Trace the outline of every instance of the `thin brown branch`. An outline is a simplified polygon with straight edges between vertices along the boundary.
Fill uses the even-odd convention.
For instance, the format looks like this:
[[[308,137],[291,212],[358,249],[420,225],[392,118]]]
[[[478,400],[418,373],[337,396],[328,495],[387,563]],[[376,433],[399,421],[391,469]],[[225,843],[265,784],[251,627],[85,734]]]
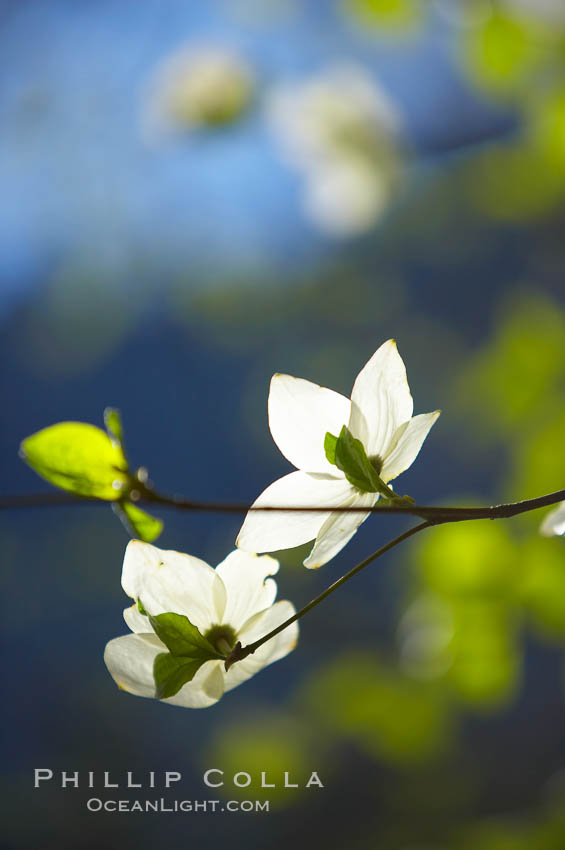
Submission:
[[[242,660],[254,652],[262,645],[274,637],[311,610],[367,566],[393,548],[422,530],[435,524],[433,521],[424,521],[391,540],[355,566],[297,612],[266,635],[251,644],[244,647],[238,642],[232,652],[225,661],[226,670],[235,663]]]
[[[343,506],[255,506],[243,503],[219,502],[205,502],[190,500],[180,496],[159,494],[149,488],[139,493],[138,503],[152,504],[184,511],[243,514],[249,511],[270,512],[325,512],[399,514],[411,515],[440,522],[452,522],[485,519],[509,518],[524,513],[553,505],[565,500],[565,489],[536,498],[491,506],[473,507],[426,506],[409,503],[394,505],[377,502],[373,507]],[[42,507],[69,506],[91,503],[104,504],[103,500],[62,492],[15,495],[0,497],[0,509],[9,510]]]

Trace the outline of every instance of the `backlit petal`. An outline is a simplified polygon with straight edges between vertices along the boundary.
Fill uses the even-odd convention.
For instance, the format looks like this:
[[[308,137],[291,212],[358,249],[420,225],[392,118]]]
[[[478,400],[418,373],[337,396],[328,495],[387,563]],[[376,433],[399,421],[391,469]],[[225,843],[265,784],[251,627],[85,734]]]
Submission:
[[[190,708],[207,708],[221,699],[225,690],[225,675],[222,661],[211,661],[205,663],[197,672],[192,680],[183,686],[176,695],[162,701],[170,704]]]
[[[387,482],[395,478],[407,469],[413,463],[419,452],[422,445],[434,423],[440,415],[440,410],[426,414],[421,414],[411,419],[407,425],[400,426],[391,442],[392,450],[385,458],[381,474],[382,479]]]
[[[119,688],[139,696],[155,698],[155,684],[153,674],[153,667],[156,656],[162,652],[167,652],[166,648],[154,634],[130,634],[110,641],[106,646],[104,658],[107,667]],[[171,704],[194,708],[202,708],[210,706],[220,699],[224,691],[223,662],[206,662],[197,672],[192,681],[183,686],[176,695],[163,701]]]
[[[226,593],[222,582],[212,567],[195,557],[174,551],[166,551],[140,541],[131,541],[126,550],[121,583],[128,595],[141,602],[148,612],[153,615],[170,611],[187,616],[201,631],[207,629],[213,623],[221,622],[226,602]]]
[[[330,514],[332,510],[312,512],[270,511],[249,511],[235,543],[238,547],[249,552],[268,552],[295,547],[315,538],[319,530]],[[351,494],[353,488],[346,479],[321,475],[312,475],[299,471],[280,478],[269,486],[255,501],[254,506],[305,506],[333,507],[344,504]]]
[[[346,545],[356,532],[358,528],[368,517],[371,513],[355,512],[348,513],[335,512],[330,515],[321,528],[318,534],[313,548],[309,555],[304,562],[304,566],[310,569],[316,569],[328,562]],[[349,500],[350,506],[363,507],[372,507],[378,499],[378,494],[372,493],[359,493]]]
[[[324,449],[324,438],[328,431],[337,436],[349,420],[351,401],[338,393],[306,380],[283,374],[275,374],[271,381],[268,404],[269,424],[272,436],[283,455],[297,468],[305,471],[332,474],[337,470],[327,461]]]
[[[104,660],[109,671],[119,688],[139,696],[150,697],[155,697],[155,684],[153,674],[153,666],[155,658],[159,653],[166,651],[165,647],[155,634],[131,634],[113,639],[107,643],[104,655]]]
[[[123,610],[123,616],[126,623],[132,632],[140,634],[147,633],[152,630],[147,616],[142,615],[138,608],[137,603]]]
[[[260,556],[240,550],[234,550],[215,570],[221,578],[227,591],[227,602],[222,622],[230,624],[237,632],[249,618],[257,612],[269,607],[275,600],[277,592],[276,582],[268,577],[277,573],[279,569],[278,561],[267,555]]]
[[[378,349],[361,371],[355,380],[351,399],[352,403],[349,427],[354,436],[361,440],[369,457],[385,456],[394,433],[399,426],[411,418],[413,410],[413,402],[408,385],[405,366],[399,354],[394,340],[389,340]]]
[[[540,533],[544,536],[565,535],[565,500],[560,505],[545,516],[540,528]]]
[[[226,675],[225,684],[226,691],[244,682],[264,667],[285,656],[296,647],[298,636],[298,626],[295,622],[257,649],[255,653],[230,667]],[[281,601],[265,611],[256,615],[247,622],[238,637],[244,645],[251,643],[267,634],[295,613],[295,607],[288,601]]]

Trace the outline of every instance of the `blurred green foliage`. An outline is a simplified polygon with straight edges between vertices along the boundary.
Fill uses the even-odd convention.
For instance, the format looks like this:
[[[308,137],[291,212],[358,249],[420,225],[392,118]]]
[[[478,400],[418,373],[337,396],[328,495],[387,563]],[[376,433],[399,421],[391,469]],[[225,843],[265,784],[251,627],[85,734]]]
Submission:
[[[514,818],[494,818],[469,827],[457,846],[462,850],[562,850],[565,840],[565,814],[563,793],[560,793],[558,797],[543,808],[539,814],[524,813]]]
[[[541,61],[541,47],[537,42],[531,28],[521,21],[502,11],[497,11],[493,14],[486,16],[484,22],[465,31],[462,53],[463,61],[472,80],[490,92],[503,93],[514,89],[526,80],[537,62]]]
[[[313,770],[317,768],[322,774],[320,748],[315,729],[302,721],[296,714],[279,712],[267,704],[262,712],[255,708],[251,717],[237,723],[237,728],[228,724],[214,736],[214,741],[203,762],[203,768],[209,768],[211,764],[221,766],[225,776],[213,775],[213,782],[223,780],[225,785],[217,790],[224,798],[270,800],[273,809],[287,808],[306,796],[316,794],[318,788],[314,783],[309,790],[304,790]],[[240,786],[233,781],[233,777],[244,770],[252,778],[249,784]],[[247,781],[243,776],[236,781],[243,783]]]
[[[483,446],[502,448],[507,458],[507,492],[526,498],[559,489],[565,479],[565,457],[563,451],[565,412],[565,312],[558,303],[540,294],[534,297],[523,290],[514,293],[503,300],[497,312],[497,329],[490,340],[467,363],[456,378],[454,396],[467,440],[472,444],[479,436]],[[520,522],[535,523],[539,519],[525,516]]]
[[[416,659],[428,670],[436,671],[436,678],[444,678],[447,686],[462,700],[475,706],[491,706],[507,702],[514,694],[519,682],[520,666],[520,646],[513,597],[513,588],[516,581],[518,549],[502,526],[487,521],[477,523],[447,525],[433,529],[413,552],[416,570],[422,585],[421,592],[425,599],[436,599],[442,605],[443,621],[449,623],[442,642],[426,640],[426,634],[438,628],[436,610],[428,604],[428,621],[414,623],[411,629],[405,629],[400,643],[401,651],[410,640],[420,649]],[[413,657],[410,670],[418,676]]]
[[[423,19],[423,4],[417,0],[341,0],[344,13],[360,26],[383,29],[388,33],[400,34],[407,30],[412,31]]]
[[[451,717],[448,703],[441,689],[432,684],[415,681],[390,665],[385,664],[369,651],[358,651],[338,657],[322,669],[312,673],[300,699],[312,712],[318,714],[320,724],[332,736],[342,736],[355,742],[362,750],[375,758],[401,765],[414,764],[436,755],[443,750],[451,732]]]

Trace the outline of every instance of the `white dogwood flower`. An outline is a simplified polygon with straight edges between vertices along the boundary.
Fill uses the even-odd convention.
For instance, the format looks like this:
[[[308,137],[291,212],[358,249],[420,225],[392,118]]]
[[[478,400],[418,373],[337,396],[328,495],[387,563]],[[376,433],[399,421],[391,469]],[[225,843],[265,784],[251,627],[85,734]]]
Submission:
[[[547,515],[545,517],[540,527],[540,533],[544,536],[550,536],[565,535],[565,501],[563,501]]]
[[[128,544],[123,564],[122,587],[136,603],[124,610],[124,618],[132,633],[112,640],[106,646],[104,659],[110,673],[120,688],[139,696],[163,698],[168,703],[194,708],[207,707],[217,702],[225,692],[244,682],[265,666],[287,655],[296,645],[299,627],[294,623],[242,660],[225,669],[224,662],[238,641],[245,646],[263,637],[295,613],[295,607],[288,601],[274,602],[277,591],[276,582],[269,577],[279,570],[279,563],[271,557],[234,551],[215,569],[196,557],[174,551],[164,551],[135,539]]]
[[[245,551],[273,551],[294,547],[315,539],[315,545],[303,565],[309,568],[318,568],[337,554],[356,532],[360,524],[369,516],[369,512],[337,512],[330,509],[339,506],[369,508],[374,506],[381,495],[394,495],[385,485],[406,470],[414,461],[430,429],[439,415],[439,411],[412,417],[413,402],[407,381],[405,366],[392,339],[378,349],[356,378],[350,400],[331,390],[305,380],[282,374],[275,374],[271,381],[268,409],[271,434],[281,452],[298,470],[274,482],[255,500],[254,507],[269,506],[328,507],[327,511],[307,512],[248,512],[236,544]]]
[[[224,47],[200,45],[189,45],[168,56],[154,74],[145,93],[143,121],[145,137],[150,141],[175,132],[227,125],[239,119],[247,110],[252,99],[254,84],[252,71],[246,62],[236,53]]]
[[[268,98],[266,111],[285,158],[304,176],[303,204],[308,217],[323,231],[333,236],[351,236],[365,232],[377,222],[393,198],[403,167],[403,159],[400,148],[400,117],[390,98],[364,67],[349,63],[335,65],[303,81],[282,84],[274,88]]]

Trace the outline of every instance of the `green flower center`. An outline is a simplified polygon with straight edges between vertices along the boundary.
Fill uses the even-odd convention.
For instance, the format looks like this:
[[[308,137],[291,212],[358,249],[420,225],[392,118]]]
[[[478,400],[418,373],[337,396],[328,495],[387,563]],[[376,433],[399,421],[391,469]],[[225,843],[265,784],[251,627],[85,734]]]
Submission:
[[[217,624],[211,626],[204,636],[216,649],[221,654],[227,657],[231,653],[235,646],[237,637],[236,632],[230,625],[226,624],[221,625]]]
[[[383,466],[384,461],[380,456],[376,455],[374,456],[370,456],[369,459],[370,462],[373,467],[379,476]]]

